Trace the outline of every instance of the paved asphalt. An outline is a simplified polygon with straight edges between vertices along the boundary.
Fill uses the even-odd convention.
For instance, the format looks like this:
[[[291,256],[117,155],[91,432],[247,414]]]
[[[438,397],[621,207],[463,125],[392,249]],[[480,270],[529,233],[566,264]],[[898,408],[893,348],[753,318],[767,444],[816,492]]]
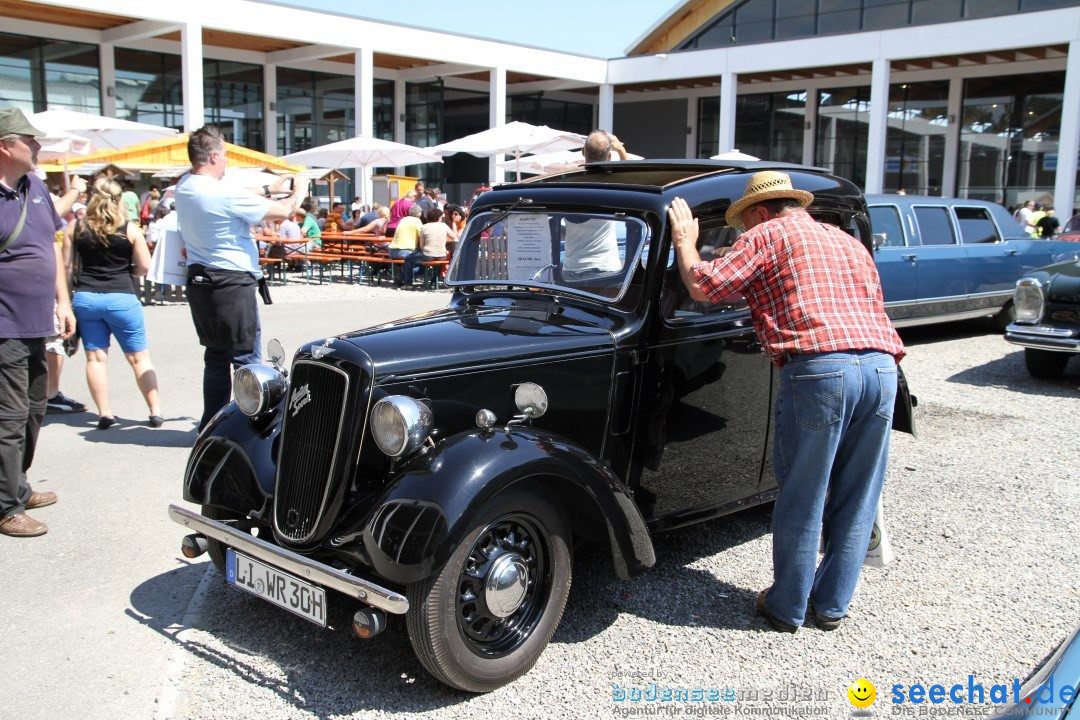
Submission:
[[[122,355],[115,346],[110,355],[110,399],[119,424],[106,431],[96,430],[96,413],[47,416],[30,476],[33,488],[58,492],[59,503],[30,513],[51,527],[44,537],[18,540],[0,535],[0,632],[5,650],[0,653],[0,684],[6,695],[0,717],[23,720],[75,718],[153,718],[161,701],[169,701],[167,674],[174,654],[174,635],[206,568],[206,555],[191,564],[178,553],[183,530],[166,517],[167,505],[180,499],[183,470],[201,411],[201,353],[186,304],[145,308],[152,359],[158,372],[165,423],[159,430],[147,426],[148,413]],[[300,289],[275,288],[275,305],[261,307],[264,338],[279,337],[290,354],[302,341],[382,322],[446,304],[448,294],[386,291],[375,297],[348,299],[338,287],[324,286],[325,294],[339,299],[319,303],[319,286]],[[84,378],[82,353],[66,362],[60,389],[93,408]]]

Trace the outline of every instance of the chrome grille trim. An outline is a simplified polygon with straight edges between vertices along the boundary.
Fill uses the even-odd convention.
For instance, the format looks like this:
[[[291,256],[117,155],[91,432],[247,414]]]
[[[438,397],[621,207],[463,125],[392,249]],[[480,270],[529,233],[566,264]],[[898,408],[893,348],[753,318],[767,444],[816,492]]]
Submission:
[[[332,365],[304,359],[294,362],[290,380],[290,387],[285,406],[275,484],[273,521],[275,533],[286,540],[296,543],[304,543],[313,539],[330,497],[335,472],[338,466],[339,450],[348,405],[347,401],[351,382],[348,373]],[[333,421],[333,441],[325,473],[319,472],[320,477],[315,477],[303,471],[310,466],[310,449],[298,445],[319,428],[301,426],[290,431],[290,422],[294,422],[290,405],[298,386],[296,373],[304,365],[318,372],[331,372],[341,376],[344,383],[339,399],[340,409],[336,417],[324,413],[313,419],[313,423],[322,424],[324,430],[329,431],[326,425]],[[301,518],[295,530],[285,528],[283,513],[289,512],[285,505],[298,505]],[[323,407],[312,402],[312,410],[317,412]],[[296,452],[300,455],[294,463],[291,452]],[[284,467],[287,461],[291,467]]]

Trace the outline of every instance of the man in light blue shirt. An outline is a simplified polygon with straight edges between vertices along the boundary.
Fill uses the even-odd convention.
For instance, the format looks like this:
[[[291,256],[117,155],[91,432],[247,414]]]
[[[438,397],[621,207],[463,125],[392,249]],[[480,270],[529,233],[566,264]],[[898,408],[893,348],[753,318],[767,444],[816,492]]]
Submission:
[[[175,204],[180,232],[186,248],[188,265],[187,290],[190,310],[201,344],[205,347],[203,387],[204,411],[199,426],[200,432],[216,413],[231,400],[232,368],[261,361],[259,320],[255,289],[262,276],[258,261],[258,250],[250,228],[264,221],[282,220],[294,213],[306,195],[306,185],[293,176],[284,176],[263,188],[263,197],[222,182],[227,162],[224,140],[216,126],[208,125],[190,134],[188,150],[193,170],[176,187]],[[277,200],[270,199],[276,194],[286,196]]]

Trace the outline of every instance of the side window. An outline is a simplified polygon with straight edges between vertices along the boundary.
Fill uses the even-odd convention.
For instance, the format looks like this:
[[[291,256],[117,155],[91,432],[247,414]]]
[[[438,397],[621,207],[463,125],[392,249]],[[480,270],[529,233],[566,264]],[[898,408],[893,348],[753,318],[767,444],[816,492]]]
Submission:
[[[881,247],[901,247],[905,245],[904,235],[898,210],[895,206],[875,206],[869,208],[873,234],[878,238]]]
[[[994,243],[1001,240],[998,230],[989,213],[985,208],[971,207],[956,207],[954,211],[956,216],[962,242],[965,244]]]
[[[916,220],[918,224],[921,238],[921,244],[925,246],[944,245],[955,245],[957,241],[949,216],[948,208],[943,206],[925,206],[913,208]]]
[[[720,299],[716,302],[693,300],[681,278],[673,252],[668,257],[668,267],[661,296],[661,312],[664,318],[679,323],[721,316],[727,313],[748,309],[748,305],[741,294],[734,294]],[[699,223],[699,232],[698,248],[703,260],[708,261],[718,256],[721,248],[730,247],[742,232],[726,225],[722,218],[700,218]]]

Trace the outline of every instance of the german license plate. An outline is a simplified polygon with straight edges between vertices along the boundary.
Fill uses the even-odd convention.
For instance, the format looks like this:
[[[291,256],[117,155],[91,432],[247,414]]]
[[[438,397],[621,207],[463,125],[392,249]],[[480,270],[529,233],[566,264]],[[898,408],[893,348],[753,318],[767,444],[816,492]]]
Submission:
[[[227,548],[226,559],[226,581],[232,584],[302,617],[322,627],[326,627],[326,601],[324,589],[301,580],[287,573]]]

